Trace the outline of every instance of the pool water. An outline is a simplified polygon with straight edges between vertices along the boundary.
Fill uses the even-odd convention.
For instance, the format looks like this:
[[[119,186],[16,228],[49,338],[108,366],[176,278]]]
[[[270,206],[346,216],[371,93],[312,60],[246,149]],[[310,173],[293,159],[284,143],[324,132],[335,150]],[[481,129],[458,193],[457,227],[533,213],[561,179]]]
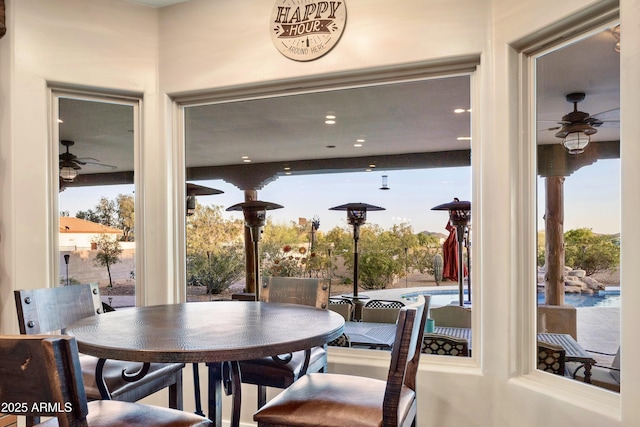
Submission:
[[[617,288],[613,290],[600,291],[599,293],[591,295],[581,294],[565,294],[565,304],[573,306],[577,308],[586,307],[620,307],[620,292]],[[411,300],[422,294],[427,295],[431,295],[430,302],[430,306],[436,306],[447,305],[453,303],[458,303],[459,299],[457,290],[447,290],[437,289],[427,291],[410,293],[402,295],[403,299]],[[544,304],[544,294],[538,293],[538,304]],[[465,289],[465,300],[467,298]]]

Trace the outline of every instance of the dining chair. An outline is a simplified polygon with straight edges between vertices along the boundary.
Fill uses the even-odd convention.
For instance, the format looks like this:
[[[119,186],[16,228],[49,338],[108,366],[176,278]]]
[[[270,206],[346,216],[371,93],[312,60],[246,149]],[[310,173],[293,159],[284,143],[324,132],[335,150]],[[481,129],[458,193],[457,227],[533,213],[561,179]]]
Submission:
[[[537,341],[537,367],[538,369],[558,375],[563,376],[565,375],[565,361],[566,351],[562,346],[541,341]]]
[[[329,309],[339,314],[347,321],[351,321],[353,316],[353,304],[350,299],[335,297],[330,297],[329,302]]]
[[[262,407],[266,401],[266,387],[283,388],[288,387],[308,372],[325,372],[327,368],[327,355],[326,345],[312,348],[308,351],[299,351],[285,355],[275,355],[268,357],[238,362],[242,383],[258,385],[258,407]],[[260,293],[260,300],[266,303],[286,303],[306,305],[322,309],[328,309],[329,293],[329,287],[325,284],[321,284],[317,278],[271,277],[263,283]]]
[[[448,335],[433,333],[425,333],[423,339],[422,352],[426,354],[445,355],[452,356],[469,357],[469,348],[468,341],[463,338],[459,338]]]
[[[421,352],[422,338],[427,311],[424,297],[420,296],[416,304],[400,309],[396,325],[396,337],[391,353],[391,359],[386,381],[353,375],[326,373],[310,373],[301,378],[288,388],[283,391],[255,413],[253,419],[261,426],[308,426],[312,425],[341,427],[346,426],[407,426],[416,424],[417,401],[416,396],[416,376]]]
[[[0,402],[13,402],[2,406],[4,412],[36,418],[43,416],[54,417],[38,425],[47,426],[101,427],[116,426],[146,427],[151,426],[208,426],[213,424],[208,419],[179,410],[113,400],[96,400],[89,402],[84,387],[77,344],[75,337],[60,335],[0,335],[0,375],[2,382],[0,389]]]
[[[397,319],[400,309],[406,305],[403,302],[395,300],[385,300],[373,299],[366,302],[362,308],[361,319],[362,322],[380,323],[395,323]]]
[[[439,307],[434,307],[430,309],[430,318],[434,320],[435,326],[466,328],[471,328],[471,309],[457,305],[447,305]]]
[[[104,313],[97,283],[56,287],[14,291],[15,300],[21,334],[30,335],[62,332],[69,325],[83,318]],[[183,409],[182,380],[182,368],[186,365],[179,363],[151,363],[147,374],[137,381],[131,381],[130,376],[140,371],[143,363],[112,360],[105,362],[103,374],[109,396],[102,396],[98,388],[95,375],[98,358],[87,355],[81,355],[80,360],[86,394],[89,400],[109,399],[113,400],[134,402],[168,387],[169,397],[169,407],[176,409]]]

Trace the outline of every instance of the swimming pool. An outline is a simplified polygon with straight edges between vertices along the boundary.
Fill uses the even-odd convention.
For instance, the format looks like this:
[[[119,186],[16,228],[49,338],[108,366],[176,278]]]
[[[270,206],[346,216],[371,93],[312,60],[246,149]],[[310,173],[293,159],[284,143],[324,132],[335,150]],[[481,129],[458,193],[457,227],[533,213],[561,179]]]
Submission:
[[[565,304],[573,306],[577,308],[588,307],[620,307],[620,292],[619,287],[602,291],[592,295],[580,294],[565,294]],[[433,289],[423,291],[404,294],[400,297],[404,299],[411,300],[422,294],[427,295],[431,295],[430,306],[436,306],[447,305],[451,303],[458,303],[458,291],[451,289]],[[538,293],[538,304],[544,304],[544,294]],[[465,300],[466,298],[466,289],[465,291]]]

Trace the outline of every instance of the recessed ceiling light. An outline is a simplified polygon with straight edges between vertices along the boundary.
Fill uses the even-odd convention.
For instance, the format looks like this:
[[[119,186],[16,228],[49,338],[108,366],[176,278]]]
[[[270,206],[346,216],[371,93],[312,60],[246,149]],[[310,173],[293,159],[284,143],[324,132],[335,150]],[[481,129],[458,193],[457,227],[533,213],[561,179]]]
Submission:
[[[461,113],[467,112],[471,112],[471,109],[468,109],[458,108],[454,110],[454,113],[460,114]]]
[[[251,160],[247,158],[243,160],[243,162],[248,163],[252,162],[251,161]]]
[[[285,172],[285,175],[289,175],[293,174],[289,171]]]
[[[327,124],[331,125],[336,123],[336,121],[331,119],[327,119],[326,121],[325,119],[325,124]]]
[[[365,141],[365,139],[361,138],[359,139],[357,139],[356,142],[360,143],[364,143]]]
[[[240,157],[243,159],[248,159],[249,157],[245,155],[245,156]]]
[[[356,143],[355,142],[354,147],[361,147],[364,145],[361,143]]]
[[[460,141],[470,141],[471,139],[471,137],[457,137],[457,140]]]
[[[374,168],[377,166],[374,164],[370,164],[369,166],[370,168]]]
[[[336,118],[337,117],[333,114],[327,114],[325,117],[326,119],[331,120],[335,120]]]

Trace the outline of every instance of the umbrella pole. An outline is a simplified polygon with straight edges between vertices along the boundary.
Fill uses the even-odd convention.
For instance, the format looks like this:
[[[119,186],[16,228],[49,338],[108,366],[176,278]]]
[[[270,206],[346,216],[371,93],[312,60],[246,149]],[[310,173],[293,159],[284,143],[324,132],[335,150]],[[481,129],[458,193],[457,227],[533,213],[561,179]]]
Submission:
[[[459,295],[459,305],[464,306],[463,287],[464,274],[463,253],[463,241],[464,235],[463,226],[456,226],[457,247],[458,251],[457,262],[458,271],[457,272],[458,277]]]

